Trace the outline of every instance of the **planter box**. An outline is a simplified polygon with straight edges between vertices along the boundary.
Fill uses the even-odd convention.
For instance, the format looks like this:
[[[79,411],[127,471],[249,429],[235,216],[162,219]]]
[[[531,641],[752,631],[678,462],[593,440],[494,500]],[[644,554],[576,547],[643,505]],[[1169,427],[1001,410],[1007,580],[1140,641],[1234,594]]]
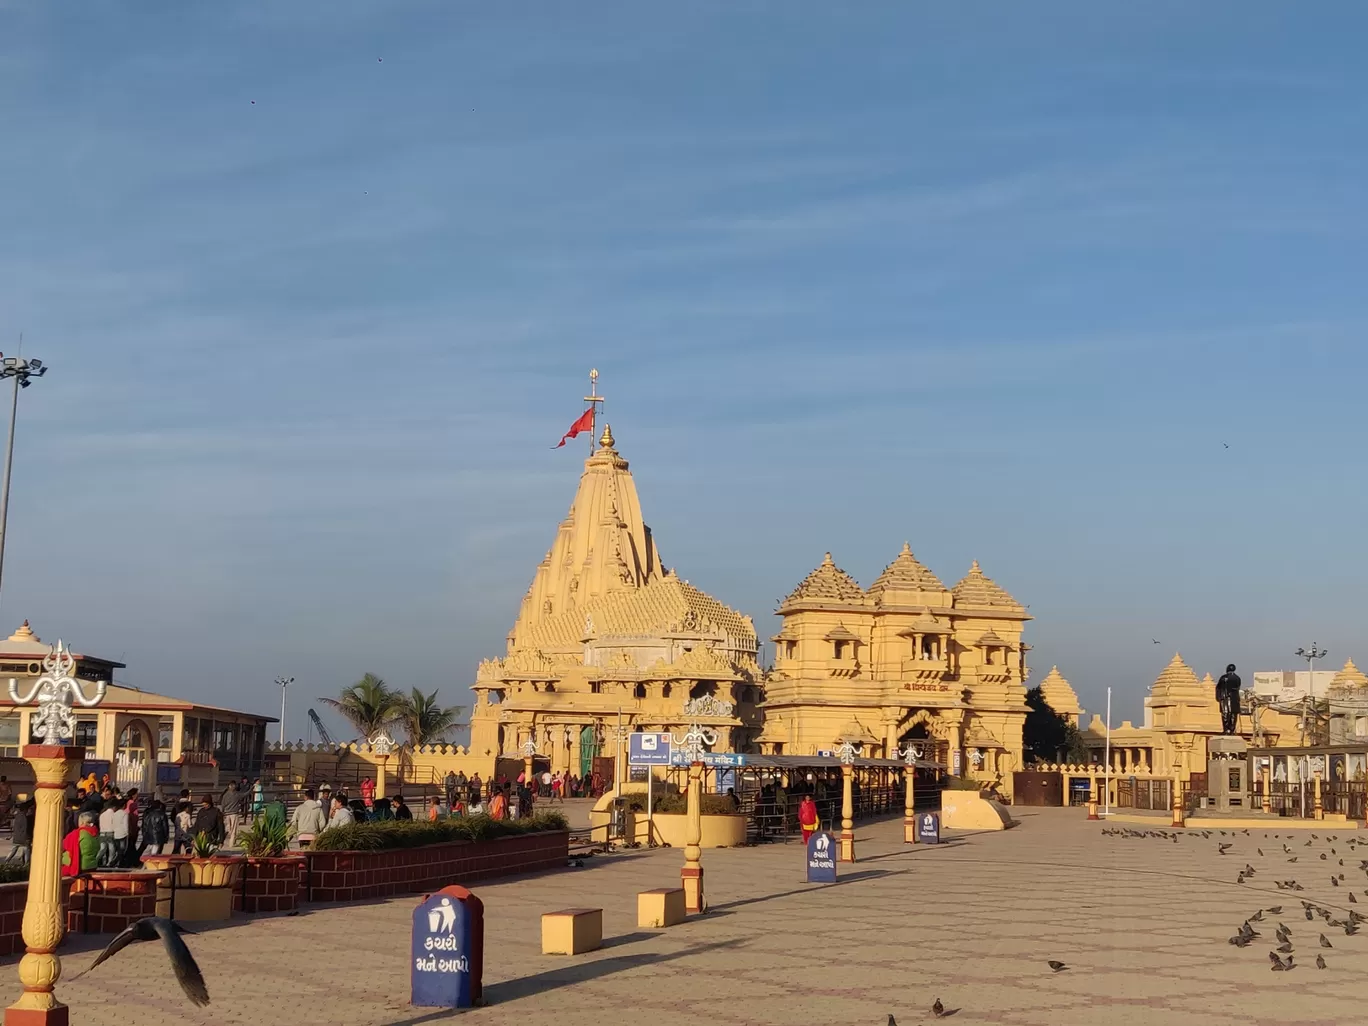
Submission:
[[[73,879],[66,904],[66,929],[68,933],[120,933],[134,922],[155,914],[160,873],[140,871],[96,871],[83,874]]]
[[[302,900],[324,902],[351,901],[412,893],[427,893],[452,884],[466,885],[475,880],[563,867],[568,859],[569,837],[568,831],[548,831],[475,842],[457,841],[414,848],[377,851],[308,851],[301,853],[306,865],[300,887]]]
[[[298,906],[301,880],[306,861],[300,854],[277,857],[247,857],[241,900],[242,911],[251,913],[295,911]]]
[[[702,815],[702,848],[738,847],[746,843],[748,818],[744,815]],[[651,826],[656,844],[682,848],[686,844],[687,815],[682,813],[664,813],[654,812],[651,818]],[[645,811],[630,810],[626,811],[628,835],[638,844],[646,847],[649,841],[647,817]],[[607,843],[611,813],[606,809],[590,813],[591,835],[594,840]]]
[[[22,921],[28,888],[28,882],[0,883],[0,955],[7,955],[23,951],[25,946],[21,934]]]
[[[247,861],[241,857],[217,856],[202,858],[189,855],[150,855],[143,858],[144,867],[159,873],[156,897],[156,914],[163,917],[193,921],[228,919],[241,899],[239,884]]]

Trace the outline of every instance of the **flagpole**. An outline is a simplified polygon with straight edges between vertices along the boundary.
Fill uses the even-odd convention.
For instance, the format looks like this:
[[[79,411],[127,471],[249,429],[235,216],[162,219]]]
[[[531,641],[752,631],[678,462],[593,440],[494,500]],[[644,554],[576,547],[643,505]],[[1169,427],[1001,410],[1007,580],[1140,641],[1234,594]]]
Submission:
[[[596,423],[599,406],[604,401],[602,397],[597,396],[596,383],[600,372],[595,368],[591,368],[590,374],[591,388],[591,395],[585,398],[591,413],[591,424],[589,434],[589,442],[590,456],[594,453],[597,442],[597,436]]]
[[[1107,690],[1106,723],[1106,750],[1104,774],[1104,807],[1103,816],[1109,815],[1110,780],[1111,770],[1110,726],[1111,706],[1111,686]]]

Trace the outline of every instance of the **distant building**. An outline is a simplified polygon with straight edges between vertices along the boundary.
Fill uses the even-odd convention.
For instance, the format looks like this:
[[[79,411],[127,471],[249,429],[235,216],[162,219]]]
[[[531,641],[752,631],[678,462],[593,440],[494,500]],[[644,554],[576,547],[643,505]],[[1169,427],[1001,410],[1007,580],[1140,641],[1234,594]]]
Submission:
[[[89,710],[78,708],[76,732],[73,744],[86,747],[86,768],[108,774],[121,788],[136,787],[147,792],[159,783],[167,789],[216,785],[220,775],[255,776],[261,768],[267,724],[277,722],[273,717],[251,714],[165,696],[111,683],[101,704]],[[35,678],[42,674],[42,658],[52,650],[25,623],[0,645],[0,680],[17,679],[19,694],[26,694]],[[11,779],[26,779],[27,765],[18,761],[21,745],[39,740],[31,735],[30,721],[37,709],[32,705],[16,707],[5,686],[0,688],[0,758],[17,761],[6,764]],[[124,663],[74,652],[77,679],[109,682]]]

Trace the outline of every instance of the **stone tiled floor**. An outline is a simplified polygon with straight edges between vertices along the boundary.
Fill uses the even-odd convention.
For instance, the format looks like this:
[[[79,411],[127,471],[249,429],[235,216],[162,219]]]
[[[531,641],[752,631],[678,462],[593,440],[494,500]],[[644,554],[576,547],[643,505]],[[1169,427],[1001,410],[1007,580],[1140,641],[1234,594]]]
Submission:
[[[681,854],[671,850],[590,860],[588,868],[481,886],[488,919],[486,985],[490,1005],[461,1016],[472,1025],[520,1023],[781,1024],[883,1024],[891,1011],[903,1026],[930,1021],[929,1007],[937,997],[957,1012],[953,1022],[1067,1026],[1107,1024],[1327,1024],[1368,1021],[1368,932],[1354,937],[1306,921],[1298,899],[1314,900],[1347,915],[1351,888],[1368,915],[1368,877],[1357,855],[1343,833],[1283,835],[1292,852],[1260,831],[1226,837],[1189,834],[1178,841],[1110,837],[1076,810],[1021,810],[1022,826],[1007,833],[952,836],[940,847],[902,846],[898,822],[862,827],[858,863],[834,886],[806,886],[798,845],[705,853],[711,914],[667,931],[636,930],[635,893],[677,881]],[[80,1026],[149,1026],[277,1023],[409,1026],[455,1020],[456,1014],[407,1007],[409,918],[414,899],[313,909],[298,916],[244,920],[190,938],[215,1002],[199,1011],[185,1003],[159,950],[138,944],[79,981],[58,984]],[[604,907],[607,946],[577,959],[539,954],[539,913],[582,904]],[[1278,905],[1293,934],[1297,970],[1270,972],[1271,921],[1258,942],[1240,951],[1226,940],[1255,909]],[[64,961],[69,975],[89,965],[95,945],[81,944]],[[1324,972],[1313,965],[1322,929],[1332,942]],[[1273,880],[1297,879],[1306,890],[1291,894],[1277,889]],[[1248,861],[1257,874],[1241,886],[1235,876]],[[1073,968],[1056,976],[1044,963],[1061,959]],[[1235,844],[1224,857],[1216,849],[1222,840]]]

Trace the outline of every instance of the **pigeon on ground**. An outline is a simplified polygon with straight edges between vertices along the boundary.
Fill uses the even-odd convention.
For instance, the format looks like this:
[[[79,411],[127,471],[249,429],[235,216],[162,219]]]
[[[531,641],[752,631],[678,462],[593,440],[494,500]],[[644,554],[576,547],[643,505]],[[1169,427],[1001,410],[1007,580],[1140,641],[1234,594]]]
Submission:
[[[72,980],[84,975],[133,942],[160,939],[170,960],[177,979],[185,993],[195,1005],[208,1005],[210,1000],[202,974],[191,953],[178,934],[189,932],[173,921],[159,917],[148,917],[136,921],[111,941],[89,967]]]
[[[1319,943],[1322,948],[1332,948],[1333,946],[1331,942],[1327,939],[1323,933],[1319,937]]]
[[[932,1013],[935,1018],[940,1018],[944,1016],[945,1012],[944,1006],[938,997],[934,1002],[931,1008]]]
[[[1293,945],[1288,941],[1280,945],[1276,950],[1283,953],[1289,953],[1293,951]]]
[[[1325,960],[1321,954],[1317,954],[1316,959],[1316,965],[1318,969],[1326,969],[1326,964]]]
[[[1055,960],[1049,960],[1047,964],[1055,974],[1070,968],[1065,963]]]

